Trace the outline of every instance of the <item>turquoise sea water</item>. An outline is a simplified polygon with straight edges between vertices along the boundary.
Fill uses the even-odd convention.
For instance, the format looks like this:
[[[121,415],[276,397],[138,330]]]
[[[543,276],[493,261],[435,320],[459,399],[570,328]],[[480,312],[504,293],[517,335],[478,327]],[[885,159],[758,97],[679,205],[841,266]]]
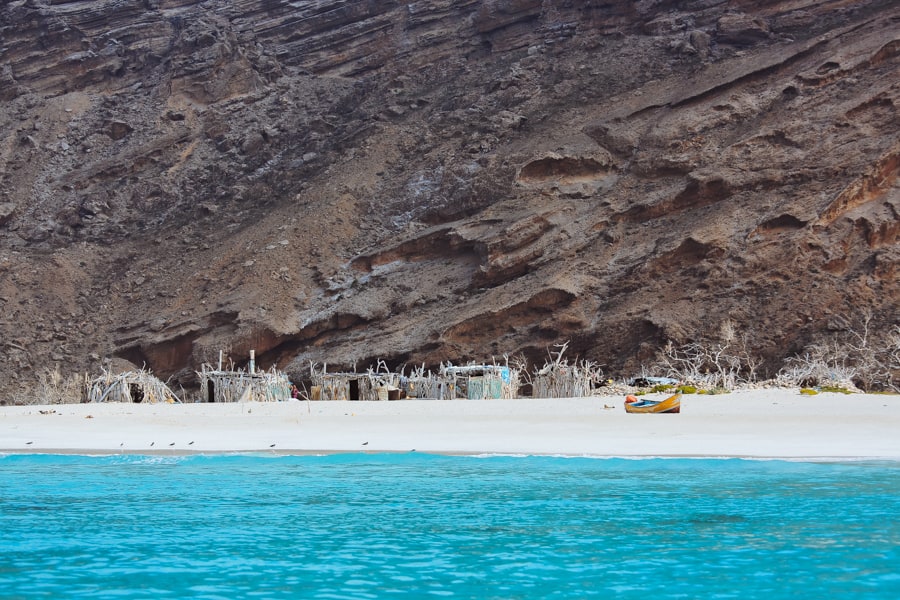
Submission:
[[[603,459],[536,457],[479,457],[363,454],[323,456],[0,456],[0,598],[444,598],[868,598],[900,599],[900,462],[813,463],[714,459]]]

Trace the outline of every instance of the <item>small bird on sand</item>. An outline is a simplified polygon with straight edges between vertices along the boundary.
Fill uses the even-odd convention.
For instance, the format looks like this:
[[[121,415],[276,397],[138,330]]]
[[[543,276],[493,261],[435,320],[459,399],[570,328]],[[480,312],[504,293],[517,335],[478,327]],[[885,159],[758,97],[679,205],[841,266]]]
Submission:
[[[194,441],[190,441],[188,445],[193,445],[194,443]]]
[[[33,441],[30,441],[26,442],[26,445],[30,445],[33,444]]]
[[[150,445],[151,447],[154,446],[155,442],[151,442]]]
[[[362,444],[363,446],[368,445],[368,442],[363,442]]]
[[[174,446],[175,444],[175,442],[173,442],[168,445],[170,446]]]
[[[271,444],[269,447],[271,448],[276,446],[276,444]]]

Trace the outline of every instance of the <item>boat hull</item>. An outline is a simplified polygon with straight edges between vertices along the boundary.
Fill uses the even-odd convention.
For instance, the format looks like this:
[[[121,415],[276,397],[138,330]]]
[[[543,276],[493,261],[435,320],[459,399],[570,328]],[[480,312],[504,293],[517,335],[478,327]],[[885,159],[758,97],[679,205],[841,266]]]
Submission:
[[[672,396],[661,401],[642,400],[642,401],[626,403],[625,408],[626,412],[636,414],[646,413],[648,414],[652,413],[675,414],[680,413],[680,403],[681,393]]]

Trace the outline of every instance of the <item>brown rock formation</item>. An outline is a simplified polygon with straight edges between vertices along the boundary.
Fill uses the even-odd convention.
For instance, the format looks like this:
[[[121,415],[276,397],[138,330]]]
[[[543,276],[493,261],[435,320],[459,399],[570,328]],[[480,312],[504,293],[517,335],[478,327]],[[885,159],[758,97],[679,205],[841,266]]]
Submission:
[[[227,347],[237,359],[254,347],[261,362],[301,372],[309,360],[360,366],[381,357],[393,364],[461,360],[517,352],[541,358],[552,343],[571,339],[572,350],[620,372],[647,362],[665,342],[703,339],[730,319],[771,367],[830,332],[835,317],[869,311],[882,331],[898,322],[900,30],[900,8],[887,0],[778,2],[719,1],[571,2],[556,1],[300,2],[270,0],[126,0],[112,4],[71,0],[13,0],[0,8],[0,315],[0,381],[9,387],[33,381],[37,371],[56,362],[70,371],[94,368],[101,357],[118,356],[189,383],[193,369]]]

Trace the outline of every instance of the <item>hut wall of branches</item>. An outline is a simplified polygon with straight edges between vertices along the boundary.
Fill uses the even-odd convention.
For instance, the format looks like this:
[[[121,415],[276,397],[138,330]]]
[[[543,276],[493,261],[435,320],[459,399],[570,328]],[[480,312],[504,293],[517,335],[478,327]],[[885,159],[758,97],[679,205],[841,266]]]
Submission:
[[[451,383],[431,373],[425,373],[423,374],[416,374],[402,378],[400,384],[404,391],[406,396],[410,398],[423,399],[450,399],[455,397],[451,390]]]
[[[200,381],[201,402],[220,402],[224,403],[239,402],[274,402],[287,401],[291,399],[291,382],[285,374],[273,368],[267,371],[253,371],[235,370],[231,371],[215,369],[205,363],[197,374]]]
[[[123,372],[115,374],[104,370],[103,374],[90,381],[88,392],[88,402],[111,402],[156,404],[161,403],[181,403],[180,399],[166,384],[145,370]]]
[[[555,353],[555,357],[551,353],[551,360],[547,361],[543,367],[535,372],[532,381],[533,397],[540,398],[556,398],[583,397],[592,395],[594,384],[602,381],[603,373],[599,366],[591,362],[585,361],[577,361],[571,364],[563,356],[568,344],[563,344],[559,352]]]
[[[593,387],[592,379],[586,374],[575,366],[570,365],[553,369],[551,372],[535,375],[533,379],[533,396],[537,398],[565,398],[591,396]]]
[[[409,377],[402,373],[390,372],[380,360],[377,369],[368,369],[365,373],[353,372],[326,372],[328,367],[310,363],[310,400],[390,400],[404,398],[433,399],[510,399],[518,397],[520,382],[520,369],[509,365],[477,365],[457,366],[441,364],[439,372],[426,371],[424,366],[413,369]]]
[[[379,370],[369,369],[364,373],[350,372],[340,372],[328,373],[326,364],[319,368],[315,364],[311,364],[310,371],[311,386],[310,400],[344,401],[348,400],[371,401],[400,399],[400,374],[390,372],[385,368],[381,370],[382,363],[379,363]]]
[[[520,385],[520,370],[516,367],[496,365],[478,365],[456,366],[441,363],[438,373],[427,372],[423,367],[415,368],[408,377],[401,375],[400,385],[406,396],[411,398],[448,400],[457,399],[512,399],[518,397]]]

